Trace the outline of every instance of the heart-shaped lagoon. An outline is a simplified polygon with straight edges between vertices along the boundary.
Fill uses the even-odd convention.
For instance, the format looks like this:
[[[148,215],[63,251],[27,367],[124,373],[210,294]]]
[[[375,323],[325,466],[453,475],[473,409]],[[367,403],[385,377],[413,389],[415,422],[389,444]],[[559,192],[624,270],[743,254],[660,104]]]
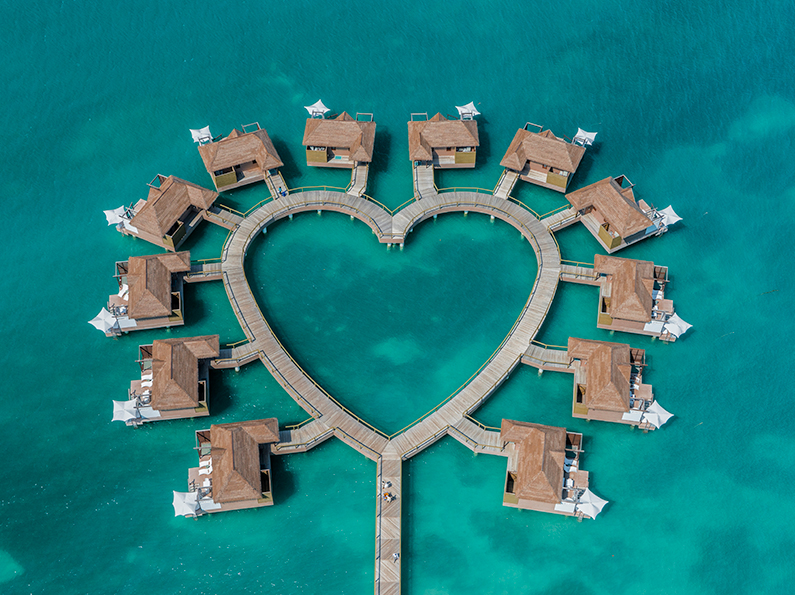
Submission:
[[[381,245],[368,226],[341,214],[309,212],[277,222],[250,244],[245,261],[246,276],[262,312],[281,342],[300,365],[338,401],[389,435],[401,429],[453,393],[489,358],[510,330],[532,290],[538,268],[534,250],[512,226],[480,214],[446,214],[418,225],[403,248]]]

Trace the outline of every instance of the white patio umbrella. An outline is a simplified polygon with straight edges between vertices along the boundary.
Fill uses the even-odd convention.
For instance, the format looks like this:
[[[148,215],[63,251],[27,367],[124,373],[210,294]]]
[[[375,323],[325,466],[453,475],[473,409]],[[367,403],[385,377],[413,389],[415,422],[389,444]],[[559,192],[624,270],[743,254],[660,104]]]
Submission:
[[[196,491],[186,493],[182,492],[173,491],[173,498],[172,503],[175,512],[175,516],[196,516],[197,510],[199,510],[198,497],[198,492]]]
[[[671,206],[669,206],[657,212],[663,216],[663,224],[667,226],[675,223],[683,219],[677,215]]]
[[[665,321],[664,330],[677,338],[684,334],[684,333],[693,326],[683,320],[675,313],[674,313]]]
[[[582,146],[588,146],[592,145],[596,137],[597,133],[586,132],[582,129],[578,127],[578,133],[573,137],[573,142]]]
[[[656,400],[645,410],[642,420],[654,425],[655,428],[658,428],[667,422],[673,415],[658,404]]]
[[[470,102],[464,106],[456,106],[460,119],[471,119],[475,116],[480,115],[480,112],[476,108],[474,102]]]
[[[123,216],[127,209],[123,206],[117,207],[119,208],[103,211],[109,226],[110,225],[117,225],[123,221]]]
[[[123,401],[117,401],[113,400],[113,416],[112,421],[119,421],[126,422],[129,420],[134,419],[139,417],[139,413],[135,407],[135,401],[131,400]]]
[[[330,110],[323,104],[321,100],[318,100],[317,102],[309,106],[304,106],[312,117],[318,116],[322,116]]]
[[[116,320],[104,306],[98,315],[88,322],[93,326],[104,333],[105,333],[116,325]]]
[[[212,137],[209,126],[198,129],[190,129],[193,141],[200,144],[204,144],[211,141]]]
[[[576,506],[576,510],[593,519],[600,513],[608,501],[602,499],[586,488],[584,492],[580,497]]]

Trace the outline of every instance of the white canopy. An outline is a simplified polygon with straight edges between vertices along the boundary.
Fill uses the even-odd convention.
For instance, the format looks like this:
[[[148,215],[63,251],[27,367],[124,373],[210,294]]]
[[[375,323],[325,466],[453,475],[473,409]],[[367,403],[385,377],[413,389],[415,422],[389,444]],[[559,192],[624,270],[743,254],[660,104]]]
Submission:
[[[622,420],[634,422],[640,422],[642,418],[642,412],[638,410],[630,410],[629,412],[625,412],[622,416]]]
[[[582,146],[587,146],[592,145],[596,137],[597,133],[587,132],[578,127],[578,133],[573,137],[573,142]]]
[[[121,222],[121,224],[124,228],[133,233],[136,234],[138,233],[138,229],[136,227],[132,226],[129,220],[125,218],[123,218]]]
[[[671,225],[683,219],[677,215],[673,210],[672,206],[669,206],[664,209],[657,211],[663,218],[663,224],[666,226]]]
[[[586,488],[584,492],[580,497],[576,507],[577,511],[581,511],[584,515],[594,519],[601,512],[603,507],[609,502],[597,496],[592,492]]]
[[[110,225],[117,225],[123,221],[123,216],[126,211],[126,209],[123,205],[115,209],[103,211],[109,226]]]
[[[311,106],[304,106],[312,117],[320,116],[321,117],[330,110],[323,104],[321,100],[319,100]]]
[[[657,333],[661,333],[664,328],[664,322],[657,320],[653,320],[644,324],[644,331],[652,332]]]
[[[182,492],[173,491],[173,499],[172,503],[175,512],[175,516],[196,516],[197,511],[199,510],[198,497],[198,492],[196,491],[186,493]]]
[[[480,112],[476,108],[474,102],[471,102],[464,106],[455,106],[458,111],[460,119],[471,119],[475,116],[480,115]]]
[[[643,420],[651,424],[656,428],[658,428],[667,422],[673,415],[660,406],[656,399],[646,410],[644,413]]]
[[[693,326],[687,323],[683,320],[674,312],[666,321],[663,329],[677,338],[684,334],[684,333]]]
[[[208,512],[213,510],[217,510],[221,508],[221,504],[215,502],[209,497],[204,497],[199,500],[199,507],[204,511]]]
[[[190,129],[193,141],[200,144],[204,144],[208,142],[212,141],[212,137],[209,126],[198,129]]]
[[[116,325],[116,320],[104,306],[98,315],[88,322],[93,326],[104,333],[105,333]]]
[[[135,400],[119,401],[113,400],[113,414],[112,421],[121,421],[126,422],[132,419],[138,418],[139,414],[135,406]]]
[[[122,329],[126,329],[133,328],[137,327],[137,322],[135,319],[131,319],[127,316],[119,316],[116,320],[116,324]]]

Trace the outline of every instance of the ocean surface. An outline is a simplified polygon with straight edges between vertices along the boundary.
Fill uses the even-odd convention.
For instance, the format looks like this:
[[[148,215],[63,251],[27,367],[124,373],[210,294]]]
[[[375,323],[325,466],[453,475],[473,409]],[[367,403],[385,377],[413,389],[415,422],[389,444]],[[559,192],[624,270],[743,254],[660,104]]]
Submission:
[[[196,464],[193,431],[217,423],[276,416],[283,427],[307,417],[259,363],[211,374],[211,418],[156,423],[136,430],[111,421],[111,399],[125,399],[140,344],[162,337],[220,333],[222,344],[244,339],[219,282],[187,287],[185,327],[108,339],[87,324],[115,290],[114,261],[158,250],[106,227],[102,211],[141,199],[155,174],[172,174],[212,188],[188,129],[209,125],[216,136],[253,121],[267,129],[285,163],[283,173],[290,187],[347,184],[345,172],[306,168],[301,142],[307,106],[319,98],[335,112],[373,112],[377,123],[376,152],[368,193],[393,209],[412,197],[406,123],[411,112],[454,113],[456,103],[476,102],[481,143],[476,170],[437,173],[437,185],[493,188],[501,172],[499,161],[517,129],[529,120],[571,137],[579,127],[599,133],[570,186],[573,190],[610,175],[627,174],[642,199],[661,208],[671,203],[685,221],[619,254],[669,266],[675,309],[695,328],[674,344],[595,329],[597,289],[562,283],[538,340],[563,345],[569,336],[624,341],[646,349],[655,397],[677,416],[660,431],[647,434],[626,427],[571,419],[571,376],[521,368],[475,415],[494,427],[504,418],[563,426],[585,434],[584,468],[591,472],[591,488],[611,503],[593,523],[501,506],[505,460],[469,451],[448,437],[404,464],[403,594],[577,593],[581,595],[787,593],[794,589],[792,493],[795,447],[792,414],[793,265],[795,96],[795,8],[791,2],[656,3],[563,1],[528,5],[487,2],[151,2],[129,4],[8,0],[0,5],[4,206],[1,289],[3,469],[0,493],[0,592],[5,594],[152,593],[372,593],[373,583],[375,465],[335,439],[308,453],[273,458],[275,506],[190,520],[173,516],[170,491],[186,489],[187,468]],[[397,431],[445,398],[482,364],[509,330],[529,293],[537,268],[533,252],[513,228],[480,215],[446,215],[419,225],[402,250],[379,245],[366,226],[340,215],[308,213],[277,224],[251,247],[245,266],[261,307],[298,361],[340,401],[386,432]],[[581,225],[558,233],[563,258],[588,261],[601,249]],[[206,223],[185,244],[194,259],[218,257],[227,231]],[[565,204],[562,194],[520,183],[514,195],[541,214]],[[262,184],[224,194],[220,202],[244,211],[267,196]]]

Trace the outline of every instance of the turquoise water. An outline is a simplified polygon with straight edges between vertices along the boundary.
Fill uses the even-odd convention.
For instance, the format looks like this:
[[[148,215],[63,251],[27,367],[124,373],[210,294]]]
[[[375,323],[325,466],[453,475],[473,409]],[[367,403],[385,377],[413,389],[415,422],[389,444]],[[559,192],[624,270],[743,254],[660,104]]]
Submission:
[[[211,185],[187,130],[210,123],[215,135],[255,120],[268,129],[284,161],[289,185],[344,184],[344,173],[311,170],[302,163],[303,106],[320,98],[335,111],[374,112],[378,126],[369,193],[393,208],[412,194],[406,128],[409,112],[452,113],[455,104],[474,100],[482,112],[477,170],[439,175],[439,185],[493,187],[500,173],[499,160],[517,128],[529,120],[570,136],[578,126],[600,133],[573,181],[574,188],[623,172],[637,185],[638,196],[662,208],[671,202],[686,221],[664,236],[636,245],[621,254],[669,265],[676,310],[696,327],[674,346],[620,333],[612,337],[647,349],[655,394],[678,417],[652,435],[570,418],[571,377],[521,368],[476,415],[493,426],[504,417],[560,425],[585,433],[585,459],[594,491],[612,502],[594,523],[501,507],[504,460],[472,453],[447,438],[404,465],[403,593],[767,593],[793,590],[792,531],[788,489],[795,450],[789,414],[792,281],[788,242],[795,196],[795,92],[793,88],[795,8],[778,0],[700,5],[672,1],[649,7],[622,2],[559,2],[530,11],[489,2],[326,5],[318,2],[107,6],[9,1],[0,6],[4,137],[4,275],[0,277],[5,468],[0,500],[0,591],[4,593],[370,593],[373,585],[373,464],[337,441],[274,462],[275,507],[191,520],[173,517],[170,489],[185,489],[195,431],[208,421],[169,421],[136,430],[110,423],[110,399],[125,396],[138,345],[158,337],[218,333],[224,343],[244,338],[219,284],[204,284],[186,289],[186,327],[107,339],[86,324],[114,289],[113,262],[152,248],[107,229],[101,210],[139,199],[157,172]],[[387,430],[400,428],[464,381],[495,348],[521,309],[537,265],[514,229],[484,217],[452,215],[419,225],[402,252],[379,245],[363,225],[332,214],[307,214],[277,225],[253,247],[246,265],[261,304],[296,357],[341,400]],[[285,425],[305,417],[260,364],[211,375],[213,422],[276,416]],[[560,345],[570,335],[610,338],[595,328],[596,290],[563,284],[539,340]],[[598,245],[580,225],[557,234],[564,258],[591,260]],[[187,242],[193,258],[217,257],[226,232],[206,224]],[[560,195],[524,185],[516,196],[542,213],[563,204]],[[224,195],[223,203],[247,209],[266,196],[261,184]],[[384,396],[404,396],[388,407]]]

